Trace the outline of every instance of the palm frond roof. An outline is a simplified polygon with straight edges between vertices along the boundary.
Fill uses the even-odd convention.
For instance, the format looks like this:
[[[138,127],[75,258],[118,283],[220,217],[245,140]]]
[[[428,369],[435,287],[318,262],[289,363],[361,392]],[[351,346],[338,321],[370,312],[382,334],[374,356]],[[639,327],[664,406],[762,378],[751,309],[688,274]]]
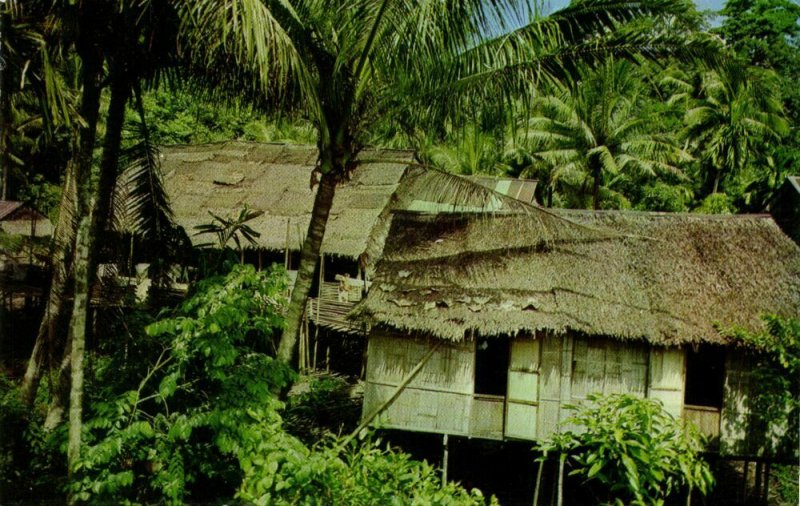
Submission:
[[[477,333],[484,336],[509,335],[544,330],[637,339],[664,345],[705,342],[720,343],[727,341],[718,329],[739,326],[752,330],[759,330],[764,312],[794,317],[800,313],[800,250],[767,215],[719,216],[631,212],[555,211],[569,222],[616,233],[604,237],[544,242],[536,241],[529,217],[512,214],[483,218],[468,214],[395,213],[369,294],[351,316],[379,325],[456,341]]]

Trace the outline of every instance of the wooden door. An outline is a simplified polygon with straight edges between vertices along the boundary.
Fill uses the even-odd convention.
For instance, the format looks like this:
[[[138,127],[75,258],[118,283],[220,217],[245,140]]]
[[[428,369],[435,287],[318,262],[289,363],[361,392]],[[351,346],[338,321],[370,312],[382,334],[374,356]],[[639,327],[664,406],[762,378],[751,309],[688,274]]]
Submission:
[[[505,436],[509,438],[535,440],[537,435],[538,396],[540,363],[540,341],[533,339],[516,339],[511,341],[506,402]]]

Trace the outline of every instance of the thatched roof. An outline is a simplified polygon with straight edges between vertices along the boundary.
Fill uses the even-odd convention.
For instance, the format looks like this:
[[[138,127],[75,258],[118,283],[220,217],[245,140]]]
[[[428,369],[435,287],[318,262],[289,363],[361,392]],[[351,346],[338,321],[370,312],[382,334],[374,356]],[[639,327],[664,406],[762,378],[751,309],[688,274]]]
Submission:
[[[24,205],[22,202],[14,201],[0,200],[0,220],[3,220],[12,213]]]
[[[772,213],[775,220],[784,231],[788,235],[800,245],[800,176],[788,176],[779,190],[775,200],[772,205]]]
[[[51,235],[52,231],[52,225],[49,219],[39,211],[27,204],[17,201],[0,200],[0,231],[10,234],[27,236],[31,234],[33,225],[33,232],[36,237],[43,237]]]
[[[317,157],[316,147],[230,141],[230,142],[191,146],[162,147],[162,166],[165,182],[177,223],[183,227],[196,243],[207,242],[210,238],[193,236],[195,225],[208,223],[212,220],[208,210],[226,218],[246,205],[252,209],[264,211],[263,215],[249,222],[250,226],[262,235],[257,239],[258,247],[270,250],[284,250],[287,243],[287,222],[289,249],[298,250],[307,230],[315,193],[310,187],[310,179]],[[355,258],[364,251],[368,236],[379,215],[388,204],[411,158],[409,152],[366,150],[360,154],[361,165],[354,171],[352,179],[338,187],[322,247],[322,253]]]
[[[396,213],[369,294],[351,316],[368,319],[371,323],[458,341],[473,332],[488,336],[541,330],[564,331],[646,340],[652,343],[724,342],[714,324],[727,328],[736,325],[755,330],[760,328],[760,317],[764,312],[796,317],[800,312],[800,250],[766,215],[720,216],[619,212],[557,211],[560,216],[595,229],[615,232],[604,238],[538,241],[524,225],[529,218],[503,214],[490,218],[463,215]]]

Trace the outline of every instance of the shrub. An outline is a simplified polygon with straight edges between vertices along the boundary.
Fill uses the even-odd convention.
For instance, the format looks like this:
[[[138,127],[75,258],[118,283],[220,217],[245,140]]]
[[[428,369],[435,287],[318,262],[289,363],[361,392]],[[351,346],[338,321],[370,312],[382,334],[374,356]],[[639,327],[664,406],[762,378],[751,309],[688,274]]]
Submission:
[[[116,359],[108,359],[103,367],[98,367],[98,383],[116,384],[121,391],[105,390],[103,396],[93,400],[86,425],[86,447],[72,487],[76,498],[91,502],[114,501],[123,498],[134,501],[179,503],[189,500],[208,500],[233,496],[244,474],[239,463],[243,457],[280,432],[280,403],[274,392],[288,385],[293,375],[289,367],[264,353],[273,349],[273,333],[281,326],[286,287],[285,275],[279,270],[256,272],[252,266],[237,266],[228,275],[199,282],[192,295],[171,316],[147,325],[146,332],[153,344],[161,343],[161,353],[134,381],[114,382]]]
[[[546,454],[555,452],[564,455],[572,468],[571,475],[581,476],[590,484],[597,485],[611,503],[617,504],[662,505],[666,498],[675,493],[689,493],[695,489],[705,495],[714,483],[709,467],[700,457],[703,443],[697,429],[673,418],[658,401],[618,394],[604,397],[597,395],[590,396],[586,405],[572,408],[577,412],[563,423],[571,428],[555,435],[536,448]]]
[[[408,455],[380,448],[378,442],[359,442],[328,436],[310,448],[285,430],[281,414],[283,406],[276,394],[294,380],[294,373],[283,363],[271,357],[273,332],[281,326],[286,284],[282,271],[256,272],[251,266],[237,266],[226,276],[203,281],[175,313],[145,327],[152,344],[162,345],[162,351],[147,368],[138,367],[139,377],[129,386],[137,368],[125,368],[123,383],[112,380],[119,360],[109,357],[98,370],[96,382],[111,385],[94,398],[85,428],[85,447],[71,486],[74,499],[94,503],[145,503],[226,502],[234,498],[257,504],[484,504],[480,491],[468,492],[452,483],[442,487],[435,469],[428,464],[412,461]],[[320,397],[342,389],[338,382],[323,381],[299,404],[307,407],[322,406]],[[293,415],[308,428],[316,425],[302,419],[302,409]]]
[[[353,431],[358,424],[361,413],[362,396],[353,396],[351,392],[353,386],[343,377],[335,374],[322,372],[300,377],[293,387],[288,396],[286,409],[283,414],[287,431],[307,444],[312,444],[327,436]]]
[[[337,504],[358,505],[484,505],[486,501],[478,489],[467,491],[455,483],[441,484],[437,469],[425,462],[414,461],[406,454],[388,449],[381,449],[379,441],[351,441],[341,448],[342,438],[331,438],[308,450],[295,440],[290,444],[273,444],[256,453],[246,464],[246,475],[238,495],[241,499],[258,504],[296,504],[319,505]]]

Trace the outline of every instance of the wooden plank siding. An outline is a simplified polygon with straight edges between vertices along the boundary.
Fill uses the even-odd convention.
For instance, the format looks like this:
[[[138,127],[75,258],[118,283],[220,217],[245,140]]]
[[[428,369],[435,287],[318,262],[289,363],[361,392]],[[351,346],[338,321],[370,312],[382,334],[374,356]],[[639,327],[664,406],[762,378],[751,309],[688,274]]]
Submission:
[[[505,428],[505,437],[532,440],[537,439],[537,421],[539,401],[539,383],[541,339],[534,339],[529,337],[513,339],[510,344],[510,356],[507,385]]]
[[[666,410],[675,418],[681,417],[685,390],[685,353],[683,349],[677,348],[651,347],[650,352],[648,397],[659,400],[663,403]]]

